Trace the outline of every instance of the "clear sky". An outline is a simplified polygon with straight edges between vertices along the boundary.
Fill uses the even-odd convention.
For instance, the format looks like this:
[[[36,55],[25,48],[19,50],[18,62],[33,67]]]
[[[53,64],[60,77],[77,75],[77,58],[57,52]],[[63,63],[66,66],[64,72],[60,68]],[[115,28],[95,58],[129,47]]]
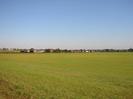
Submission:
[[[70,49],[77,48],[94,48],[98,49],[105,48],[133,48],[133,0],[0,0],[0,48],[6,47],[11,48],[32,48],[30,47],[39,48],[66,48]]]

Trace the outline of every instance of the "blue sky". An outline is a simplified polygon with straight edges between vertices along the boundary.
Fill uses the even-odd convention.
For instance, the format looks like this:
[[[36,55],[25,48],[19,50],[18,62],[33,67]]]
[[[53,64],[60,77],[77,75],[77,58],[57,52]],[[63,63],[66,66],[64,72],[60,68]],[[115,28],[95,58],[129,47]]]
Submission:
[[[39,48],[66,48],[70,49],[81,48],[94,48],[98,49],[105,48],[128,48],[133,47],[133,0],[0,0],[0,47],[17,48],[32,48],[30,47]]]

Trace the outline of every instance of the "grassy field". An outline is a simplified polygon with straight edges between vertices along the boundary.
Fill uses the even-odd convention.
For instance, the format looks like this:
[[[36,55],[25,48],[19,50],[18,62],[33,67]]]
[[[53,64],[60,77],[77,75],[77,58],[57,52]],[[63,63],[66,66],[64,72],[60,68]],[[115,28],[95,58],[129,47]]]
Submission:
[[[0,99],[133,99],[133,53],[78,53],[62,53],[58,54],[0,54]]]

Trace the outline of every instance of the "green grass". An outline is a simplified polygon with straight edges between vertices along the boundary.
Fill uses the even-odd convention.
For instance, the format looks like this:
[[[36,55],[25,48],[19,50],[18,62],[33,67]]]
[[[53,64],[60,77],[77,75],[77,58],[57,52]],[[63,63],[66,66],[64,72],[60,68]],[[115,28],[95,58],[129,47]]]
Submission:
[[[62,53],[58,54],[0,54],[0,99],[133,99],[133,53],[68,53]]]

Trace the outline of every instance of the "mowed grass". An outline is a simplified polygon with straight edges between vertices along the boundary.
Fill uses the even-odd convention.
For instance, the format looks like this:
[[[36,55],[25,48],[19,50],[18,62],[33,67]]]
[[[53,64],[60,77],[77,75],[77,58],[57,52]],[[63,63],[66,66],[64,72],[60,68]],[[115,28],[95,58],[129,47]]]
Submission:
[[[50,53],[52,54],[0,54],[0,99],[133,99],[133,53],[65,53],[60,53],[56,54]]]

